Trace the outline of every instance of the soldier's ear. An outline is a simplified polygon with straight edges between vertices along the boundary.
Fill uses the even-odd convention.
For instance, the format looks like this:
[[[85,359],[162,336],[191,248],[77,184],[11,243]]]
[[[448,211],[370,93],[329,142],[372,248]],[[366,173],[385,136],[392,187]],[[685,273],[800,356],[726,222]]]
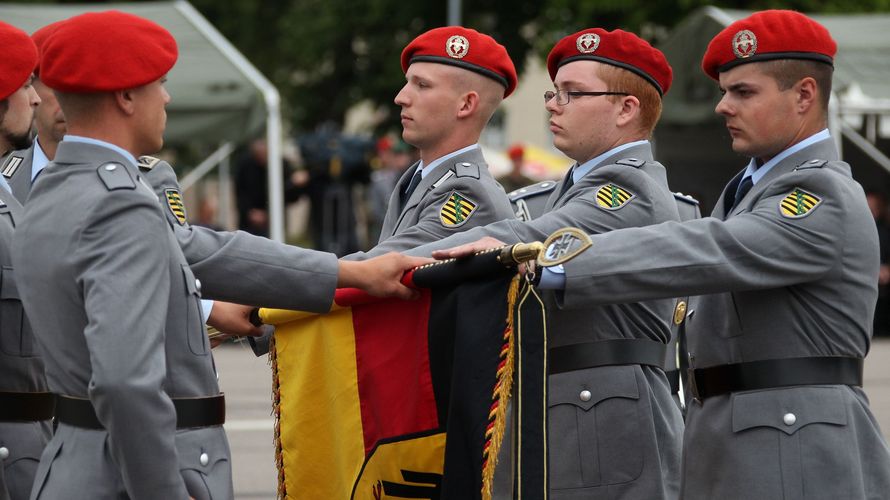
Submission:
[[[458,104],[457,118],[465,118],[474,114],[479,107],[481,98],[478,92],[474,91],[470,91],[462,94]]]
[[[794,90],[796,94],[798,112],[802,114],[807,112],[809,109],[818,104],[818,86],[814,78],[810,77],[806,77],[795,83]]]
[[[132,88],[113,92],[115,103],[121,111],[127,115],[133,115],[135,112],[135,96]]]
[[[616,122],[618,126],[624,126],[633,122],[640,116],[640,101],[636,96],[630,95],[621,97],[619,103],[621,107],[618,114]]]

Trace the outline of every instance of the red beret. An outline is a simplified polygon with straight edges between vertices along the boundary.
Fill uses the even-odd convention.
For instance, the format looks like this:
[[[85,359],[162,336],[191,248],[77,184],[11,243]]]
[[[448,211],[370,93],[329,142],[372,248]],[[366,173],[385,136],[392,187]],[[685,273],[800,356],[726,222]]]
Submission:
[[[0,57],[0,100],[6,99],[21,87],[30,77],[38,63],[37,50],[33,42],[26,32],[6,23],[0,21],[0,45],[3,49],[3,53]]]
[[[159,79],[173,67],[178,55],[176,42],[168,31],[152,21],[130,14],[117,11],[106,11],[79,15],[66,20],[48,36],[42,47],[40,71],[41,80],[48,86],[61,92],[80,93],[107,92],[139,87]]]
[[[31,38],[36,46],[39,53],[42,53],[43,46],[46,40],[65,20],[60,20],[45,26],[32,33]],[[39,73],[39,67],[35,69],[35,73]]]
[[[592,60],[626,69],[644,78],[656,88],[661,95],[667,94],[672,81],[672,69],[663,53],[635,34],[617,29],[610,32],[597,27],[581,31],[565,37],[554,46],[547,58],[547,65],[551,80],[555,80],[559,67],[576,60]]]
[[[509,158],[514,159],[521,159],[524,154],[524,147],[520,144],[514,144],[507,150],[507,154]]]
[[[719,80],[719,73],[745,63],[782,59],[800,59],[817,61],[831,65],[837,50],[837,45],[825,27],[801,13],[785,10],[768,10],[753,14],[748,17],[732,23],[714,37],[709,44],[702,61],[702,70],[714,80]]]
[[[403,71],[407,72],[408,66],[414,62],[433,62],[454,65],[483,75],[493,79],[506,87],[504,97],[510,96],[517,84],[517,75],[514,65],[505,48],[489,36],[461,26],[450,26],[429,30],[419,36],[406,46],[401,55],[401,64]]]

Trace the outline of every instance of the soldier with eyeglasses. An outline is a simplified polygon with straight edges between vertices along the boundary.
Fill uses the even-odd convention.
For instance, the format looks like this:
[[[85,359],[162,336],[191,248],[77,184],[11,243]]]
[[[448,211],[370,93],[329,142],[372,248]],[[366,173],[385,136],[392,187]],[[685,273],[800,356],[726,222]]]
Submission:
[[[543,293],[547,308],[549,360],[548,393],[549,491],[551,499],[605,498],[673,499],[678,497],[683,421],[662,367],[671,333],[674,300],[670,299],[570,310],[561,310],[556,292]],[[565,37],[551,50],[547,66],[555,88],[543,94],[555,146],[576,162],[548,197],[544,213],[528,221],[506,220],[487,225],[408,252],[420,255],[474,241],[455,252],[455,257],[495,239],[508,243],[544,240],[550,233],[570,225],[592,234],[680,219],[677,205],[667,183],[665,168],[654,159],[649,139],[662,110],[662,97],[672,82],[672,70],[663,54],[632,33],[593,28]],[[446,250],[433,256],[452,256]]]

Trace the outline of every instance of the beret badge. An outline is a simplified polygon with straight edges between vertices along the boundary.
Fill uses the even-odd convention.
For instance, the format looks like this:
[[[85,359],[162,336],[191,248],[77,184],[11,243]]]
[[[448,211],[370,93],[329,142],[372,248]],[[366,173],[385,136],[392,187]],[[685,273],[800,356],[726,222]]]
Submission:
[[[460,35],[455,35],[448,38],[446,45],[446,51],[449,56],[455,59],[462,59],[468,53],[469,47],[469,43],[468,39]]]
[[[586,54],[595,52],[598,48],[601,40],[599,35],[594,33],[586,33],[576,38],[576,46],[579,52]]]
[[[757,37],[751,30],[742,30],[735,34],[732,40],[732,50],[736,57],[741,59],[753,56],[757,50]]]

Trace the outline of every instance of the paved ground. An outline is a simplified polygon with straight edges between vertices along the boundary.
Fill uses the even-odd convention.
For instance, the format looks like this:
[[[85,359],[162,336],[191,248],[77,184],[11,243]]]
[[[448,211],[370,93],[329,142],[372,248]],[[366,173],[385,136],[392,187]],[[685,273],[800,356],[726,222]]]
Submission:
[[[227,422],[226,427],[232,449],[233,459],[235,498],[239,500],[271,500],[275,498],[276,486],[272,438],[273,421],[270,415],[271,372],[265,357],[256,358],[246,345],[236,344],[219,347],[214,352],[219,372],[221,389],[226,392],[227,406]],[[871,400],[871,406],[886,436],[890,437],[890,357],[890,339],[881,339],[873,344],[872,351],[866,361],[866,379],[865,388]]]

